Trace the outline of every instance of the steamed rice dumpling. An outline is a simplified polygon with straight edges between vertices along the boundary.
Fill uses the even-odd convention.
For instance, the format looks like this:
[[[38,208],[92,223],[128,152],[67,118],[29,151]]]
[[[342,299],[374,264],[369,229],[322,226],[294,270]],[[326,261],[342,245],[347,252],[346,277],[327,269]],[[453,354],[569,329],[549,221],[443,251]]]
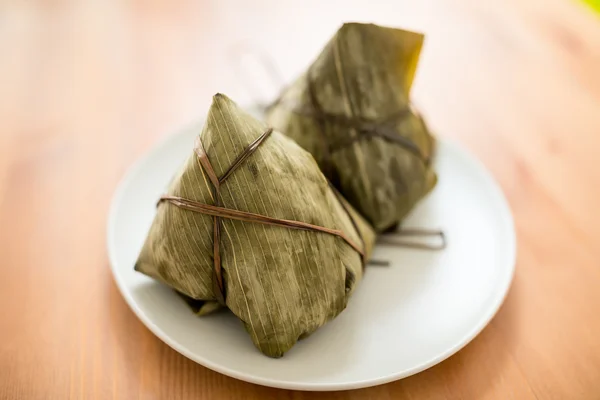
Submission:
[[[267,356],[280,357],[301,338],[310,334],[344,310],[351,294],[362,277],[364,264],[371,251],[375,238],[374,230],[329,184],[311,155],[290,139],[248,115],[226,96],[218,94],[214,98],[204,126],[188,159],[159,203],[156,215],[136,264],[135,269],[173,288],[187,300],[198,314],[204,314],[226,306],[242,321],[256,347]]]
[[[423,119],[410,104],[409,95],[423,41],[422,34],[370,24],[347,23],[337,32],[307,71],[280,95],[279,99],[268,109],[267,123],[292,138],[314,156],[326,176],[359,212],[380,232],[394,227],[434,186],[437,180],[431,164],[435,142]]]

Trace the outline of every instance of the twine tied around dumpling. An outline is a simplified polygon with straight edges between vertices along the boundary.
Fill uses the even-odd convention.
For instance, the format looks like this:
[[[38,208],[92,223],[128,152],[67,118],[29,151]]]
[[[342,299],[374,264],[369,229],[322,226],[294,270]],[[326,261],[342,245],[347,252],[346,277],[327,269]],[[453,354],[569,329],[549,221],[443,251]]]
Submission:
[[[273,129],[269,128],[253,142],[245,148],[243,152],[238,156],[229,168],[221,177],[217,176],[199,137],[197,137],[194,150],[199,161],[213,185],[213,193],[216,205],[210,205],[176,196],[165,195],[161,197],[158,204],[164,201],[187,210],[213,216],[213,257],[214,261],[213,278],[213,289],[219,303],[225,306],[225,286],[223,281],[220,251],[220,237],[221,227],[220,218],[225,218],[242,221],[282,227],[293,229],[321,232],[339,237],[360,254],[364,268],[365,260],[364,243],[360,231],[351,215],[344,204],[340,201],[344,210],[348,215],[361,240],[360,245],[356,243],[342,231],[311,224],[305,222],[275,218],[263,215],[226,208],[221,206],[220,193],[220,187],[244,161],[254,153],[258,148],[272,133]],[[338,200],[339,193],[334,191]]]

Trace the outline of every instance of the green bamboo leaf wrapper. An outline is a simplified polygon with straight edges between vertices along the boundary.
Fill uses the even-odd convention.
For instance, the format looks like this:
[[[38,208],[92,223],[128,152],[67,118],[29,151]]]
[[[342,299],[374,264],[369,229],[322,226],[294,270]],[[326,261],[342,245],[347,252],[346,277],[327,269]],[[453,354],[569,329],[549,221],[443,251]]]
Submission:
[[[278,101],[268,110],[267,120],[269,124],[292,138],[314,156],[326,175],[355,208],[380,232],[395,226],[437,183],[436,175],[430,163],[435,143],[423,119],[410,105],[409,95],[423,41],[423,34],[369,24],[347,23],[335,34],[309,69],[282,93]],[[364,134],[360,130],[325,118],[322,124],[312,114],[315,100],[325,113],[381,124],[399,111],[406,110],[400,118],[392,119],[393,133],[407,140],[419,150],[420,156],[404,147],[377,137],[365,137],[345,147],[335,146],[351,137]]]
[[[310,334],[343,311],[353,290],[364,274],[360,254],[339,237],[320,232],[298,230],[221,218],[220,256],[226,290],[226,305],[243,323],[256,347],[267,356],[280,357],[300,339]],[[342,231],[356,243],[360,243],[361,232],[365,254],[370,254],[375,240],[375,233],[368,223],[353,209],[346,212],[311,155],[289,138],[274,131],[264,142],[221,186],[221,206],[228,208],[283,219],[300,221]],[[171,287],[181,294],[198,314],[205,314],[219,308],[213,288],[213,217],[182,209],[163,201],[158,207],[156,215],[134,269]],[[243,111],[225,95],[216,95],[199,138],[218,177],[222,176],[239,154],[267,129],[266,125]],[[191,148],[190,156],[168,190],[167,194],[214,205],[212,184]],[[358,231],[354,226],[348,214],[353,214]]]

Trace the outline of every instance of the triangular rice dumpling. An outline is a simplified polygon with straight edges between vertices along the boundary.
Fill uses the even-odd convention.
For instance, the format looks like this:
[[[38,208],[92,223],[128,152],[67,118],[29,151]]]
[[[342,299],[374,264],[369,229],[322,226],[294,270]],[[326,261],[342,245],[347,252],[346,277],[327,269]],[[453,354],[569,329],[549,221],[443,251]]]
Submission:
[[[380,232],[393,227],[433,188],[437,180],[431,164],[435,141],[422,118],[410,104],[409,95],[423,41],[423,34],[369,24],[347,23],[332,38],[316,60],[304,74],[282,93],[280,97],[268,110],[267,123],[292,138],[314,156],[326,176],[359,212]]]
[[[270,357],[280,357],[301,338],[308,335],[343,311],[353,290],[362,277],[364,264],[370,253],[375,240],[374,231],[329,184],[311,155],[286,136],[272,130],[242,110],[225,95],[216,94],[195,149],[159,204],[156,215],[136,264],[135,269],[173,288],[187,299],[199,314],[210,312],[222,305],[228,307],[244,324],[257,348]]]

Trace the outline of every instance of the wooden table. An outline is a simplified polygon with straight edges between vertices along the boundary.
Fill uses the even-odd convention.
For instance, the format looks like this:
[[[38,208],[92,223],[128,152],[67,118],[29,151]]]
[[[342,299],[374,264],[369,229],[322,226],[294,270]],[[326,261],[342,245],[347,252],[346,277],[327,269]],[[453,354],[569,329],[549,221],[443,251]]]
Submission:
[[[491,2],[460,0],[292,2],[179,1],[158,0],[121,2],[3,2],[0,12],[0,399],[218,399],[222,398],[269,399],[335,398],[340,399],[600,399],[600,125],[600,20],[579,4],[561,0],[510,0]],[[217,374],[184,358],[154,337],[129,310],[111,278],[105,245],[105,222],[111,194],[128,165],[160,139],[205,112],[212,94],[221,90],[240,102],[274,94],[275,86],[244,89],[231,61],[245,49],[270,53],[288,80],[305,67],[342,21],[356,19],[424,31],[428,36],[412,96],[439,135],[455,138],[482,159],[502,185],[514,213],[518,237],[518,261],[514,282],[503,307],[488,327],[463,350],[439,365],[413,377],[375,388],[329,394],[290,392],[252,385]]]

